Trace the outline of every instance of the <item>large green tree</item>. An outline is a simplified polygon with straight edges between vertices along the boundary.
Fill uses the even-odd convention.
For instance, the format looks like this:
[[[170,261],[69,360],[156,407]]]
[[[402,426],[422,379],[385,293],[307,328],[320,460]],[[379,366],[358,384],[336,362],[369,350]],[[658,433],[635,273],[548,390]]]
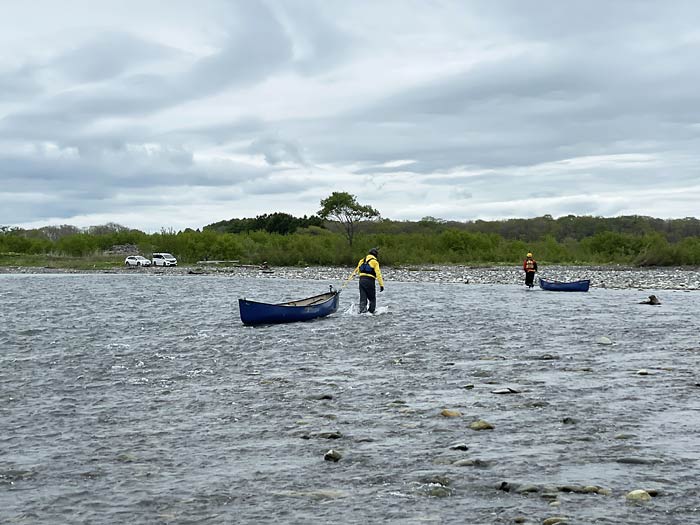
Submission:
[[[357,202],[356,196],[350,194],[346,192],[334,192],[328,197],[320,201],[321,207],[317,215],[325,220],[331,219],[336,221],[341,225],[350,246],[352,245],[357,225],[360,221],[367,220],[374,220],[380,218],[380,213],[369,205],[362,205]]]

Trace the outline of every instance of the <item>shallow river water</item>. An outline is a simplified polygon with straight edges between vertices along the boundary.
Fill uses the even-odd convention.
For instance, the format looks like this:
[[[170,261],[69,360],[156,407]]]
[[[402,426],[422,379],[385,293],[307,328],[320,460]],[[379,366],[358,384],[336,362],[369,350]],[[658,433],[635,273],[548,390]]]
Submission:
[[[238,317],[237,297],[274,302],[316,295],[341,282],[164,275],[8,275],[0,276],[0,523],[58,524],[251,523],[538,523],[559,515],[572,524],[700,524],[698,473],[700,454],[700,292],[592,289],[589,293],[553,293],[510,285],[387,283],[377,316],[355,314],[356,282],[342,292],[338,313],[314,322],[245,328]],[[643,488],[655,496],[647,502],[630,502],[625,494]],[[652,292],[664,303],[656,307],[637,304]],[[492,430],[472,430],[469,424],[481,419],[493,425]],[[330,448],[342,455],[338,462],[323,460]]]

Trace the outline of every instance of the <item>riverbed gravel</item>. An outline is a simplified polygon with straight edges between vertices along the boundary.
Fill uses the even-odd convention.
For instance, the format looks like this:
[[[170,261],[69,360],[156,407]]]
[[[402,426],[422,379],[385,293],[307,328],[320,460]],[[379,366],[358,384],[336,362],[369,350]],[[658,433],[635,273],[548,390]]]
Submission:
[[[667,267],[639,268],[620,266],[544,266],[538,275],[550,280],[567,281],[590,279],[592,288],[675,290],[700,290],[700,267]],[[305,267],[268,267],[252,265],[220,266],[212,265],[183,266],[168,268],[118,268],[106,270],[75,270],[46,267],[0,267],[0,273],[19,273],[23,274],[44,273],[129,273],[139,272],[156,275],[216,275],[233,277],[251,277],[314,280],[344,282],[350,274],[352,268],[311,266]],[[383,267],[382,271],[386,283],[399,282],[485,284],[521,284],[524,279],[523,271],[518,267],[503,266],[417,265],[409,266]]]

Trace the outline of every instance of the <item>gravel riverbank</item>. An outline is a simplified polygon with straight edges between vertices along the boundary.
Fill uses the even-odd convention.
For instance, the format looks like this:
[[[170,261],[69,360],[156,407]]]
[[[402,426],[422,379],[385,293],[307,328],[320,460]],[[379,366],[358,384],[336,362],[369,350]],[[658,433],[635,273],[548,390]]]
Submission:
[[[554,280],[567,281],[590,278],[592,287],[623,289],[641,289],[700,290],[700,267],[633,268],[629,267],[575,266],[548,266],[541,269],[539,276]],[[156,275],[224,275],[232,277],[249,277],[337,281],[344,281],[352,269],[345,267],[278,267],[266,268],[250,265],[228,266],[212,266],[183,266],[171,268],[118,268],[107,270],[76,270],[45,267],[0,267],[0,273],[38,274],[57,273],[91,274],[98,273],[146,273]],[[427,265],[419,266],[384,267],[382,271],[386,282],[418,282],[484,284],[523,284],[523,271],[518,267],[484,267]]]

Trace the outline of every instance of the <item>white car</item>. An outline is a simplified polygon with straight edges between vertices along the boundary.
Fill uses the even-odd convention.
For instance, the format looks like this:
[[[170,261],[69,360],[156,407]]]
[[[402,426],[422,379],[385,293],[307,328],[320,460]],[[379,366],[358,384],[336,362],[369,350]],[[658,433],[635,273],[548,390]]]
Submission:
[[[153,253],[152,260],[152,264],[155,266],[177,266],[177,259],[172,255],[168,253],[162,252],[160,253]]]
[[[143,256],[138,255],[136,256],[128,256],[125,260],[125,266],[132,267],[151,266],[151,261]]]

